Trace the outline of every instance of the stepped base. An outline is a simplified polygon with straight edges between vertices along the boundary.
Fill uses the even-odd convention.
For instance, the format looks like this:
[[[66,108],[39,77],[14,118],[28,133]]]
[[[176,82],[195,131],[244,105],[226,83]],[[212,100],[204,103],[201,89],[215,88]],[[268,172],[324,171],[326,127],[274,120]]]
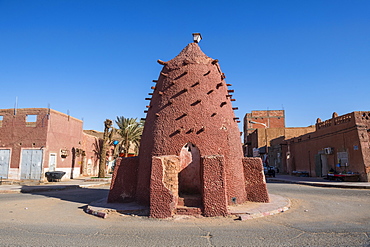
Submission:
[[[178,215],[183,215],[200,216],[202,213],[201,208],[197,207],[192,207],[178,206],[176,209],[175,214]]]
[[[181,194],[178,200],[178,205],[176,209],[175,214],[179,215],[183,215],[200,216],[202,213],[201,206],[202,208],[202,199],[201,195],[197,194],[190,194],[192,195],[185,194]]]
[[[202,203],[202,199],[201,196],[196,194],[197,195],[181,195],[178,199],[178,206],[195,207],[201,207]]]

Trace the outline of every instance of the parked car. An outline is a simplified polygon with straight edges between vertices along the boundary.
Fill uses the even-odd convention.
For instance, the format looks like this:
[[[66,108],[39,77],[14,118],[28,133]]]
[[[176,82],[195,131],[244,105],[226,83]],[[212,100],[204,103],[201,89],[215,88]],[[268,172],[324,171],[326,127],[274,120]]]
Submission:
[[[265,176],[275,177],[276,173],[279,173],[279,169],[277,167],[269,166],[264,166],[264,172]]]

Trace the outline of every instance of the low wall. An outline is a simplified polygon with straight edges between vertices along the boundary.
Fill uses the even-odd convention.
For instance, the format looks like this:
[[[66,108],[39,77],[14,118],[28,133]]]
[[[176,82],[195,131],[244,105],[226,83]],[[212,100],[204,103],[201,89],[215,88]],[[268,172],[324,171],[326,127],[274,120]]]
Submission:
[[[213,155],[211,156],[205,156],[201,157],[201,161],[203,166],[203,212],[204,216],[212,217],[215,216],[226,216],[228,213],[227,207],[226,184],[226,173],[224,163],[224,156],[218,155]]]
[[[265,176],[264,174],[262,160],[259,158],[244,157],[243,160],[244,173],[246,184],[247,201],[258,202],[265,202],[263,203],[269,202],[269,197],[266,184]]]
[[[116,166],[113,173],[111,185],[110,190],[108,197],[108,202],[126,202],[133,201],[135,196],[136,191],[139,157],[130,157],[126,158],[118,158],[116,161]]]

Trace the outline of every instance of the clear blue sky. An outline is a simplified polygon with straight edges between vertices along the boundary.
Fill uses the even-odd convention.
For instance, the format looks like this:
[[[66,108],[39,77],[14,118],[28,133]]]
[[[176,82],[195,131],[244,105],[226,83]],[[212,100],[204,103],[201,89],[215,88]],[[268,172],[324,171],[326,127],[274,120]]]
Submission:
[[[48,107],[84,120],[84,129],[103,130],[105,118],[114,119],[119,116],[144,118],[147,93],[151,92],[152,80],[157,79],[162,66],[156,63],[157,58],[166,61],[176,56],[192,39],[192,32],[201,32],[203,37],[199,47],[209,56],[219,61],[227,82],[233,85],[235,102],[234,106],[240,107],[236,115],[242,119],[246,113],[255,110],[286,110],[286,125],[290,127],[301,127],[314,124],[318,117],[324,120],[330,118],[334,111],[340,115],[355,111],[370,110],[370,0],[239,0],[166,1],[66,0],[0,0],[0,83],[1,87],[0,108],[13,108],[18,97],[18,108]]]

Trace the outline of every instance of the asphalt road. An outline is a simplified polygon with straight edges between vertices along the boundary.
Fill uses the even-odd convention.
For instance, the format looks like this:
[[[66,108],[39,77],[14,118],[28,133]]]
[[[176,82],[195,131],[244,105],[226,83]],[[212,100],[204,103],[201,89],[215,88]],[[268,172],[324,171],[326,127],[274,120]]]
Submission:
[[[268,183],[269,192],[290,198],[292,202],[292,208],[286,212],[277,215],[245,221],[239,221],[234,218],[216,218],[165,220],[151,219],[144,217],[121,215],[117,213],[111,214],[105,219],[86,214],[83,209],[88,203],[102,198],[107,195],[108,187],[85,189],[78,189],[27,194],[0,194],[0,246],[370,246],[370,190],[322,188],[291,184]]]

